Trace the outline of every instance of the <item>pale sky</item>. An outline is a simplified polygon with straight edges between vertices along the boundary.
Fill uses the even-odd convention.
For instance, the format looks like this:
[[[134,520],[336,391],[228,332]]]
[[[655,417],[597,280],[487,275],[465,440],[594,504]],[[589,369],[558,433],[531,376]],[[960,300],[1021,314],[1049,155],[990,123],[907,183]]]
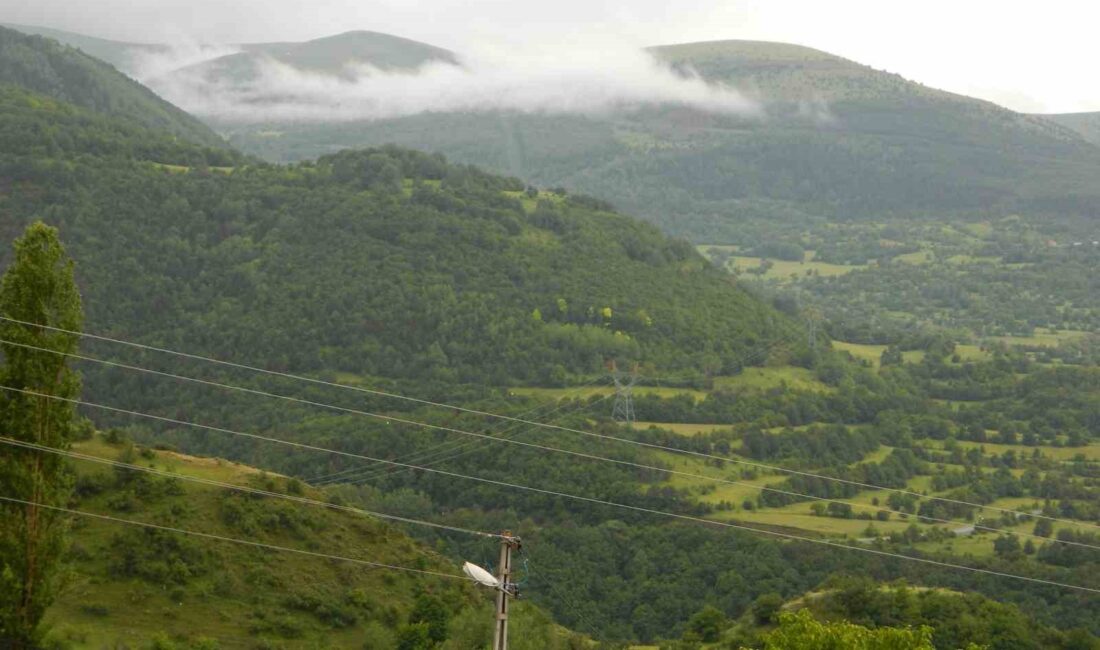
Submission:
[[[523,0],[79,0],[0,0],[0,22],[40,25],[109,38],[147,42],[228,42],[302,40],[357,29],[382,31],[465,52],[473,50],[513,51],[544,56],[561,48],[599,49],[604,42],[638,46],[718,39],[750,39],[792,42],[821,49],[939,88],[992,100],[1014,109],[1029,112],[1100,111],[1100,87],[1097,63],[1100,59],[1100,3],[1087,0],[931,0],[915,1],[853,0]]]

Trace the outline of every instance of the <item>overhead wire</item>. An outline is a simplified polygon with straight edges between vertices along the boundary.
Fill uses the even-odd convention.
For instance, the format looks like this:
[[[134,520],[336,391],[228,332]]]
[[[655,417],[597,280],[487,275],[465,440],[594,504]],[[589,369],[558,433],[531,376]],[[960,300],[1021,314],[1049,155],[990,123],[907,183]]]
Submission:
[[[444,431],[512,444],[621,464],[636,464],[625,461],[517,440],[498,438],[485,434],[342,406],[257,389],[198,378],[72,353],[67,353],[40,346],[0,338],[0,343],[46,352],[133,371],[171,378],[183,381],[316,407],[429,429]],[[904,489],[881,486],[799,470],[764,464],[729,456],[722,456],[662,445],[556,425],[530,422],[536,426],[572,432],[592,438],[631,444],[636,446],[730,463],[857,486],[869,490],[880,490],[913,496],[918,498],[1010,514],[1014,516],[1021,514],[1016,510],[945,497],[926,495]],[[1031,517],[1100,530],[1098,525],[1041,514],[1027,513]],[[720,478],[688,473],[694,477],[717,482],[730,482]],[[676,471],[644,465],[648,469],[671,472]],[[799,496],[823,500],[827,499],[792,493]]]
[[[519,490],[633,511],[718,527],[728,528],[758,533],[795,541],[800,541],[927,564],[1044,584],[1068,589],[1100,594],[1100,589],[1042,579],[908,555],[803,536],[784,532],[721,521],[627,504],[483,477],[468,475],[441,469],[416,466],[334,449],[228,429],[112,407],[97,405],[109,410],[171,423],[277,443],[297,448],[408,467],[430,473]],[[81,402],[70,398],[58,398],[64,401]]]
[[[597,460],[647,470],[702,479],[714,482],[781,494],[788,496],[816,501],[876,510],[883,510],[880,507],[807,494],[740,481],[698,474],[607,457],[524,442],[516,441],[517,444],[547,451],[554,451],[590,460]],[[64,398],[22,389],[0,386],[0,390],[12,391],[50,399],[56,399],[90,407],[122,412],[143,417],[163,418],[139,412],[126,410],[76,399]],[[977,523],[964,522],[927,515],[916,515],[920,521],[950,524],[960,524],[979,530],[994,532],[1003,532],[999,529]],[[1060,544],[1084,547],[1100,550],[1100,546],[1078,541],[1057,538],[1051,539],[1033,533],[1015,532],[1018,536],[1034,538],[1044,542],[1049,541]],[[407,470],[414,469],[428,470],[428,465],[421,465],[385,459],[379,462]],[[228,430],[217,429],[239,435],[256,435]],[[167,419],[172,422],[187,425],[191,423]],[[337,451],[324,448],[317,448],[326,451]],[[209,428],[204,425],[195,425],[204,428]],[[1027,514],[1027,517],[1039,516]]]
[[[447,441],[418,451],[411,455],[397,460],[425,464],[434,464],[448,460],[447,455],[465,447],[479,447],[486,442],[480,439],[468,440],[460,440]],[[604,377],[600,376],[593,379],[580,386],[572,388],[555,403],[549,404],[541,403],[523,412],[520,417],[529,418],[536,412],[551,404],[554,408],[540,416],[542,419],[565,408],[571,396],[578,395],[591,386],[603,381]],[[521,425],[497,420],[487,432],[496,437],[505,437]],[[363,469],[372,475],[358,480],[367,481],[388,474],[391,467],[379,471],[376,466]],[[342,481],[347,480],[346,475],[358,472],[344,472],[345,478],[328,477],[324,482]],[[583,403],[572,412],[592,406]],[[455,457],[470,453],[461,451]],[[605,395],[598,402],[609,397]],[[491,431],[494,426],[498,431]]]
[[[478,451],[488,441],[483,439],[467,440],[467,448],[457,447],[444,454],[435,454],[425,459],[419,459],[411,461],[426,466],[438,465]],[[525,425],[513,423],[506,426],[504,431],[492,437],[495,439],[506,438],[517,438],[531,429],[516,431]],[[583,403],[558,417],[558,420],[566,416],[592,407],[612,397],[614,393],[604,395],[589,403]],[[349,478],[348,482],[359,484],[406,471],[398,469],[391,472],[385,472],[361,478]],[[516,432],[512,437],[507,434]],[[554,412],[550,411],[547,415]],[[504,440],[495,440],[499,442]]]
[[[317,558],[350,563],[375,568],[400,571],[451,579],[468,580],[467,576],[401,566],[331,554],[288,547],[191,530],[116,517],[0,495],[0,501],[41,508],[89,518],[174,533],[194,536],[207,539],[238,544],[275,551],[293,553]]]
[[[96,456],[18,440],[6,437],[0,437],[0,444],[68,457],[73,459],[101,464],[178,480],[216,487],[340,511],[361,515],[482,537],[500,539],[502,535],[385,513],[268,490],[196,476],[188,475]]]

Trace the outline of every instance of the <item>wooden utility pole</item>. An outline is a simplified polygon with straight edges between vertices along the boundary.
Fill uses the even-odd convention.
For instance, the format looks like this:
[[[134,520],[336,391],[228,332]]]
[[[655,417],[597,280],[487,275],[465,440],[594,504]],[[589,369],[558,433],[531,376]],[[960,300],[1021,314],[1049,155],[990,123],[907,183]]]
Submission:
[[[512,572],[512,553],[521,547],[520,537],[512,535],[510,531],[503,531],[501,535],[501,545],[497,576],[499,583],[496,605],[494,638],[493,639],[493,650],[508,650],[507,626],[509,598],[516,596],[515,585],[510,579]]]

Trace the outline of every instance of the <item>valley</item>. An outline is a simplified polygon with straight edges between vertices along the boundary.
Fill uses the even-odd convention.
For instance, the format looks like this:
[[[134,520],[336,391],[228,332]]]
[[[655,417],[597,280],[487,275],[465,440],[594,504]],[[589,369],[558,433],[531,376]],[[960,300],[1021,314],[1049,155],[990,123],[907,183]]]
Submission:
[[[604,111],[443,110],[367,119],[235,119],[169,100],[181,80],[243,96],[263,116],[272,69],[353,86],[372,76],[448,74],[472,65],[463,53],[379,32],[359,31],[308,41],[251,43],[139,83],[136,62],[161,48],[19,26],[0,29],[0,230],[9,244],[0,249],[0,438],[0,559],[16,567],[33,532],[26,511],[60,523],[42,547],[56,555],[38,626],[14,648],[479,650],[491,646],[494,594],[461,573],[465,561],[493,570],[504,530],[518,533],[512,649],[802,648],[809,637],[870,648],[1092,648],[1100,644],[1100,416],[1099,153],[1086,117],[1028,115],[928,87],[810,47],[741,39],[647,49],[679,82],[734,88],[762,112],[702,109],[698,104],[644,101]],[[0,635],[16,629],[14,599],[0,595]],[[26,574],[7,570],[0,587],[26,589]]]

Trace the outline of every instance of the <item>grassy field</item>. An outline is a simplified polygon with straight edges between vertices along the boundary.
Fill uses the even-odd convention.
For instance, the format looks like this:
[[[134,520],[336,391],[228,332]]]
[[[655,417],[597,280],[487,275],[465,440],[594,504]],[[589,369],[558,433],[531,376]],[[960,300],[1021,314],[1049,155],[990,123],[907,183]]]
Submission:
[[[646,429],[651,426],[672,431],[675,433],[689,437],[718,430],[729,428],[725,426],[713,424],[679,423],[647,422],[645,421],[636,421],[633,426],[638,429]]]
[[[822,276],[836,276],[867,267],[858,265],[833,264],[814,260],[814,251],[807,251],[804,261],[794,261],[738,255],[739,247],[735,246],[711,245],[700,245],[696,248],[708,259],[712,258],[714,253],[732,253],[725,267],[731,271],[736,270],[743,273],[760,267],[763,259],[768,259],[772,264],[771,268],[761,277],[768,279],[788,280],[794,277],[803,277],[810,273]]]
[[[70,648],[107,648],[188,647],[204,638],[216,641],[219,648],[287,647],[366,647],[393,634],[374,621],[389,610],[397,618],[411,609],[420,577],[393,571],[381,571],[312,557],[166,533],[95,519],[75,518],[72,530],[73,547],[66,586],[47,614],[52,639]],[[85,489],[76,509],[122,518],[341,556],[456,573],[455,564],[423,548],[395,528],[369,518],[318,507],[311,508],[278,499],[239,498],[222,488],[182,481],[177,483],[88,461],[73,462],[82,482],[101,486],[95,490]],[[281,494],[291,489],[286,479],[230,462],[187,456],[168,451],[143,451],[132,463],[229,483],[249,483]],[[341,608],[354,601],[348,612],[360,611],[357,625],[332,626],[293,603],[310,603]],[[73,447],[82,454],[115,459],[125,448],[96,439]],[[480,604],[478,595],[457,581],[438,586],[460,602]],[[304,497],[324,500],[326,495],[303,487]],[[226,510],[231,500],[238,510]]]
[[[607,386],[589,386],[581,388],[573,387],[555,388],[533,387],[512,387],[507,390],[512,394],[536,397],[545,399],[558,400],[565,398],[587,398],[593,396],[613,395],[616,388]],[[664,398],[687,394],[697,401],[704,400],[707,394],[705,391],[685,388],[642,386],[637,386],[633,388],[634,395],[656,395]]]
[[[995,455],[1001,455],[1010,450],[1015,452],[1018,457],[1023,456],[1029,457],[1035,450],[1044,456],[1055,460],[1066,461],[1072,460],[1079,455],[1090,461],[1100,461],[1100,443],[1095,442],[1082,447],[1059,447],[1046,445],[1030,446],[997,444],[999,443],[981,443],[966,441],[958,441],[957,444],[964,449],[979,448],[983,449],[986,456]]]
[[[784,386],[793,390],[824,391],[832,391],[831,387],[819,381],[811,370],[804,368],[792,366],[779,366],[777,367],[747,367],[739,375],[714,377],[714,385],[716,389],[747,389],[768,390]]]
[[[834,340],[831,345],[834,349],[847,352],[858,360],[867,361],[872,367],[877,369],[880,365],[881,355],[887,349],[886,345],[850,343]],[[921,350],[902,351],[902,360],[907,363],[919,363],[924,357],[925,353]]]
[[[1057,347],[1063,342],[1078,340],[1087,336],[1088,332],[1072,330],[1050,330],[1043,332],[1037,331],[1030,337],[1016,336],[1010,336],[994,337],[993,340],[1010,345],[1034,347]]]
[[[921,523],[914,517],[891,513],[886,521],[859,518],[889,509],[885,506],[892,490],[865,490],[844,501],[852,505],[854,517],[849,519],[815,515],[811,507],[816,499],[775,508],[747,509],[743,504],[756,501],[762,489],[782,483],[788,474],[755,469],[733,462],[717,467],[700,459],[674,454],[662,454],[660,459],[676,471],[723,479],[728,483],[690,476],[670,475],[669,486],[688,491],[699,502],[724,507],[707,516],[711,519],[803,531],[808,534],[853,539],[866,537],[871,529],[880,536],[904,530],[915,523],[921,528],[938,527],[953,531],[965,528],[972,523],[961,519],[949,523],[937,522]],[[920,543],[920,548],[976,557],[991,555],[997,533],[979,531],[971,536],[962,535],[940,542]],[[1041,447],[1040,452],[1054,459],[1066,460],[1080,453],[1093,460],[1100,457],[1100,442],[1083,448]],[[937,493],[932,488],[932,475],[920,475],[907,480],[905,491],[932,496],[947,496],[947,492]],[[1010,510],[1039,508],[1039,501],[1031,497],[997,499],[989,506]],[[1017,524],[1001,528],[1005,532],[1029,534],[1035,523],[1030,520],[1022,520]],[[894,449],[883,445],[860,462],[882,462]],[[985,444],[986,455],[999,454],[1008,449],[1020,450],[1031,449],[1016,446]],[[1085,525],[1061,524],[1056,528],[1068,527],[1086,531]],[[997,517],[997,511],[987,510],[986,519],[991,522]],[[962,467],[946,463],[948,470],[958,471]],[[1019,478],[1024,469],[1015,469],[1011,472]],[[964,447],[979,446],[975,443],[960,443]],[[993,472],[995,468],[987,467],[982,471]]]

